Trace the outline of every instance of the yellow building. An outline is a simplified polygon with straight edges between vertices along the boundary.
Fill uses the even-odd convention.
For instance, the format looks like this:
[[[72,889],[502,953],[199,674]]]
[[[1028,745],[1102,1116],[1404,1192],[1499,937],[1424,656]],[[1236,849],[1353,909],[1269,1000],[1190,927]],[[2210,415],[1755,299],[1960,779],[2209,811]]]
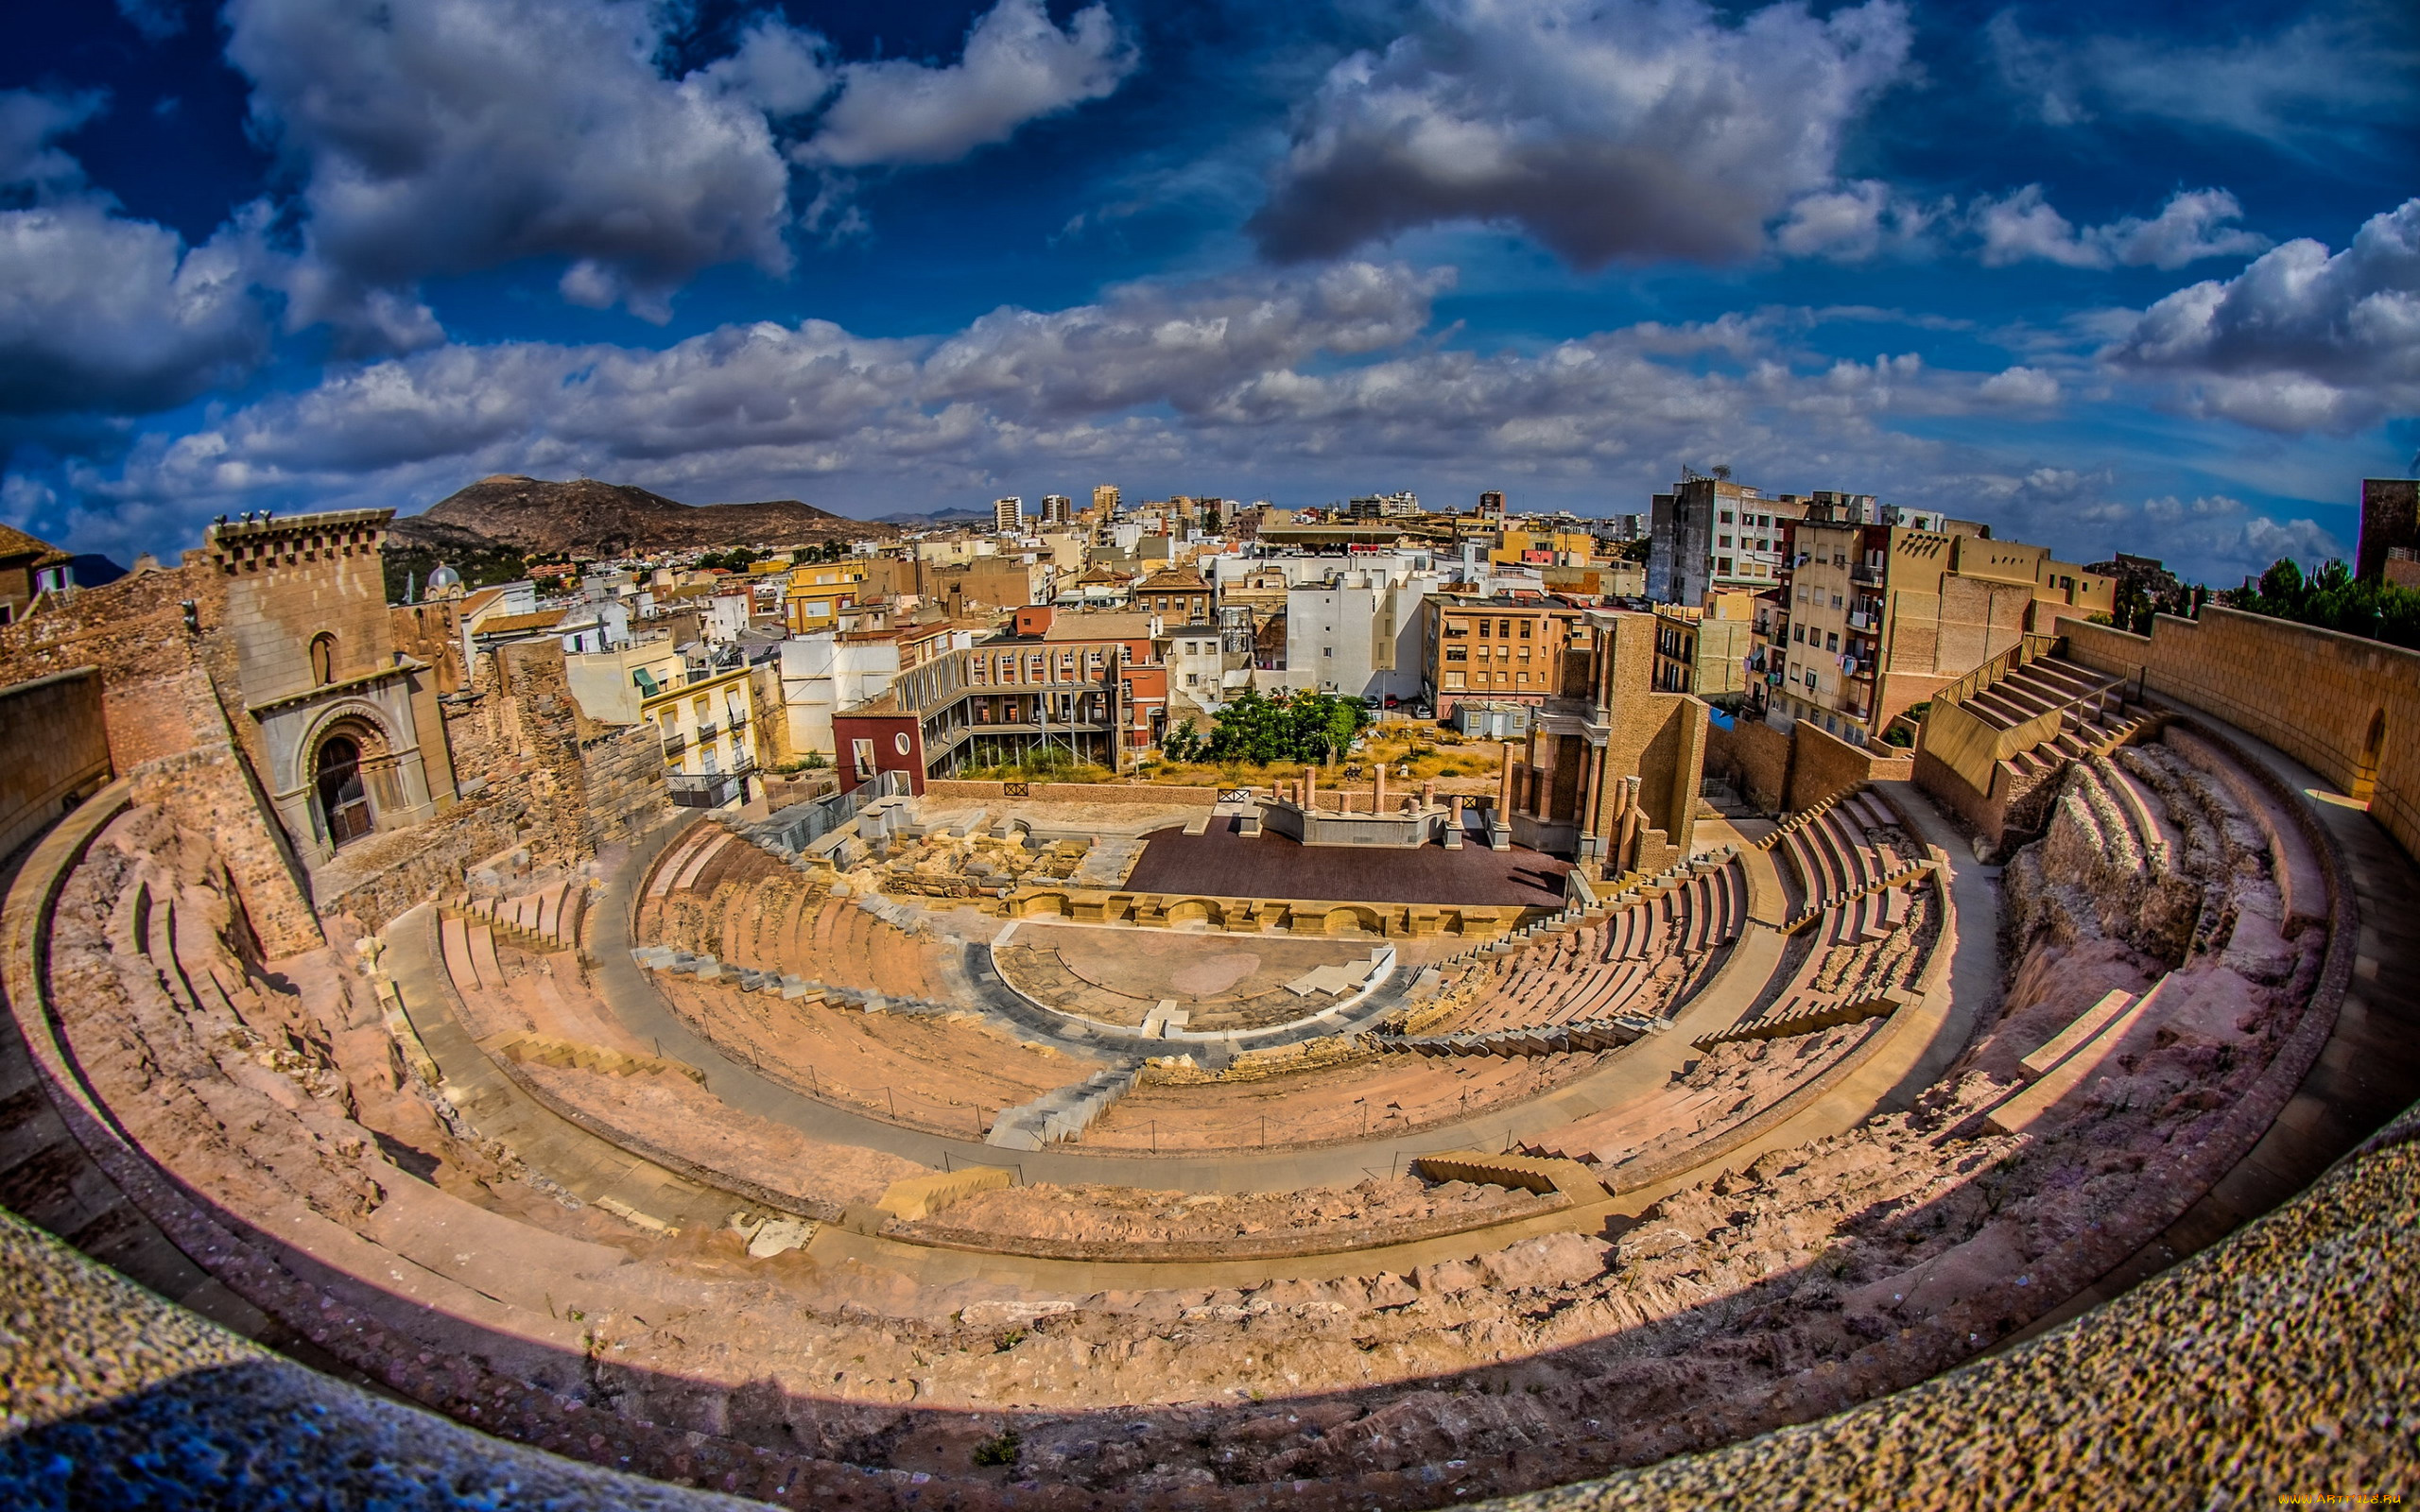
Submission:
[[[792,568],[784,600],[785,620],[792,635],[834,628],[840,610],[855,605],[866,576],[863,566],[852,561],[803,565]]]
[[[755,702],[750,670],[743,662],[724,667],[692,668],[667,637],[616,650],[565,657],[567,684],[582,713],[598,724],[653,724],[663,744],[667,783],[677,803],[714,808],[746,797],[745,777],[755,768]]]
[[[1584,532],[1535,532],[1524,529],[1501,530],[1495,546],[1488,553],[1490,563],[1499,565],[1537,564],[1578,565],[1588,562],[1594,546],[1593,537]]]

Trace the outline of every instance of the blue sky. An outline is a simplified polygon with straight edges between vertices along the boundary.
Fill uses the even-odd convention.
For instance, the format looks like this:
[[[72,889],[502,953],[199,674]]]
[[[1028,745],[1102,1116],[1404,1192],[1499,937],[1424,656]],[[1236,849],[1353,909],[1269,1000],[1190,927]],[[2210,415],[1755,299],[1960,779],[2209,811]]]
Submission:
[[[1671,0],[1352,0],[1333,8],[1034,0],[873,7],[527,0],[119,0],[14,15],[0,77],[0,520],[85,550],[173,552],[216,512],[383,504],[409,512],[494,471],[631,481],[692,502],[793,496],[860,517],[1119,484],[1132,498],[1202,491],[1301,505],[1403,487],[1451,504],[1500,487],[1527,507],[1634,511],[1683,467],[1720,464],[1772,490],[1853,490],[1971,516],[2083,558],[2131,548],[2221,582],[2280,556],[2349,552],[2360,476],[2402,472],[2420,441],[2420,35],[2403,6],[1706,5]]]

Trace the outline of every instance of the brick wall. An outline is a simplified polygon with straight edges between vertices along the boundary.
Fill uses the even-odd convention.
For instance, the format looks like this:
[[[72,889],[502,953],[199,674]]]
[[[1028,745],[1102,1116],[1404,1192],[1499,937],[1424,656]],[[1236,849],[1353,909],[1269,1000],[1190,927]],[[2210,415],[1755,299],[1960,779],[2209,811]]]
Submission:
[[[1781,811],[1787,799],[1791,749],[1790,738],[1761,721],[1742,717],[1728,730],[1710,725],[1705,767],[1707,774],[1727,776],[1748,802],[1766,811]]]
[[[1792,728],[1793,753],[1789,786],[1788,808],[1795,812],[1874,781],[1907,781],[1913,773],[1912,752],[1886,747],[1895,754],[1888,756],[1876,754],[1875,747],[1859,747],[1833,736],[1809,721],[1800,720]]]
[[[2149,692],[2214,714],[2275,747],[2346,793],[2371,782],[2370,812],[2408,852],[2420,857],[2420,652],[2212,605],[2198,621],[2159,615],[2148,638],[2076,619],[2059,620],[2069,658],[2099,670],[2141,679]]]
[[[112,773],[99,673],[88,667],[0,688],[0,729],[8,732],[0,742],[0,857],[5,859],[83,798],[106,784]]]

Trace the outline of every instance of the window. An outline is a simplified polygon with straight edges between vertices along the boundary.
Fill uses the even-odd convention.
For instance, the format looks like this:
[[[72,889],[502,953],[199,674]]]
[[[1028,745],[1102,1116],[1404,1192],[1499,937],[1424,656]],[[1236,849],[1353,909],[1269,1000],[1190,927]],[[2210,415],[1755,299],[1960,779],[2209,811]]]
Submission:
[[[1492,622],[1482,619],[1478,622],[1478,632],[1482,638],[1491,635]]]
[[[1843,604],[1842,596],[1837,593],[1830,594],[1830,608],[1837,610],[1842,608]]]
[[[1512,632],[1510,620],[1498,620],[1497,625],[1497,634],[1499,638],[1509,638]]]
[[[1719,512],[1719,523],[1725,524],[1730,524],[1734,523],[1734,511],[1728,510],[1723,510]]]
[[[1826,650],[1833,652],[1839,652],[1839,636],[1836,632],[1826,635]]]
[[[309,657],[314,685],[325,685],[335,680],[336,638],[331,632],[321,632],[312,638],[309,644]]]
[[[1726,534],[1720,537],[1718,542],[1719,546],[1725,549],[1733,547],[1733,540],[1730,535]]]
[[[1720,558],[1718,569],[1719,574],[1725,576],[1731,575],[1733,570],[1733,559],[1728,557]]]
[[[1450,663],[1466,662],[1468,654],[1466,648],[1459,646],[1447,647],[1444,653],[1444,661]]]
[[[1526,640],[1531,638],[1532,630],[1531,623],[1524,621],[1521,626],[1519,632],[1520,638]],[[1526,657],[1528,653],[1525,648],[1522,654]]]
[[[1333,647],[1322,647],[1322,656],[1327,658],[1332,658],[1334,653]]]

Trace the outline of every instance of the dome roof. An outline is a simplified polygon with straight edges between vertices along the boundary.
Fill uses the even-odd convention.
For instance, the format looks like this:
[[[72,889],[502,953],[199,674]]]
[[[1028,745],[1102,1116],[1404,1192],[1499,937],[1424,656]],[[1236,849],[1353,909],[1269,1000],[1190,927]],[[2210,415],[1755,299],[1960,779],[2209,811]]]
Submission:
[[[462,586],[460,575],[449,565],[440,564],[428,576],[424,591],[429,596],[442,593],[459,592]]]

